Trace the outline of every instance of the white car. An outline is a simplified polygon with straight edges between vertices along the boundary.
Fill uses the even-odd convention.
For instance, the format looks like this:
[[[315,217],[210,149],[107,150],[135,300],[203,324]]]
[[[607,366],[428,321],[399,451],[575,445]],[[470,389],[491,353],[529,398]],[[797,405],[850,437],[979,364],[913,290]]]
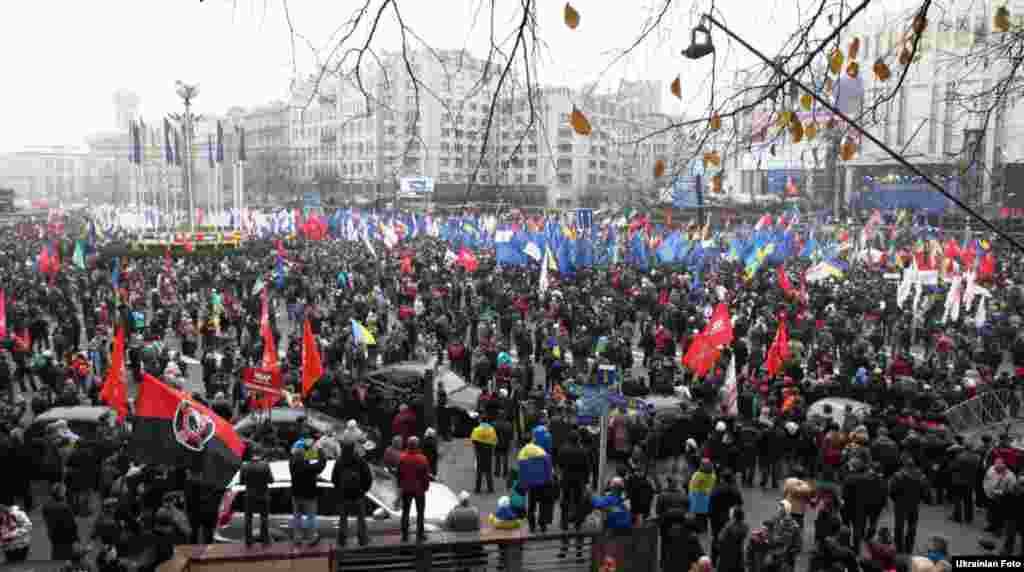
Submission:
[[[400,535],[401,499],[396,479],[382,467],[371,465],[373,484],[363,501],[366,505],[367,526],[370,537]],[[271,543],[291,540],[291,519],[292,513],[290,469],[288,461],[275,461],[270,463],[274,481],[270,486],[269,530]],[[239,543],[244,541],[244,514],[246,489],[239,481],[240,477],[237,473],[228,484],[222,499],[214,540],[223,543]],[[338,527],[338,499],[330,479],[336,461],[329,460],[320,476],[318,514],[315,531],[325,540],[336,538]],[[428,489],[425,506],[425,530],[428,536],[443,529],[447,515],[459,503],[455,493],[441,482],[433,481]],[[253,517],[253,538],[259,540],[260,518],[257,512]],[[409,535],[415,535],[415,503],[412,504]],[[349,535],[354,537],[357,531],[354,517],[350,516]]]

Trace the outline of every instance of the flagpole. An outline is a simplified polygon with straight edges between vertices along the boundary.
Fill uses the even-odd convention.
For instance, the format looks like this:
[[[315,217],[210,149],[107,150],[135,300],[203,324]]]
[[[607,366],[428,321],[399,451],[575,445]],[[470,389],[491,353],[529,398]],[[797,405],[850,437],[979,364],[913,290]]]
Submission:
[[[245,209],[245,169],[246,161],[242,159],[239,163],[239,189],[238,193],[239,199],[239,225],[241,230],[242,224],[242,214]]]

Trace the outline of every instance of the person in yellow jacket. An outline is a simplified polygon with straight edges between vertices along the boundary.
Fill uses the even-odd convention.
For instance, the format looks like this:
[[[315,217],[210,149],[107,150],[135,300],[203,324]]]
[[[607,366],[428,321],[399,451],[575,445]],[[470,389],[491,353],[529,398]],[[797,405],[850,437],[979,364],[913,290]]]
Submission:
[[[690,511],[696,516],[701,526],[706,530],[710,505],[710,496],[717,482],[717,476],[710,458],[704,458],[698,468],[691,477],[689,485],[689,491]]]
[[[476,455],[476,479],[475,494],[481,494],[481,486],[483,478],[486,478],[489,494],[494,494],[493,462],[497,439],[497,435],[495,429],[488,421],[484,420],[471,432],[470,438],[473,444]]]

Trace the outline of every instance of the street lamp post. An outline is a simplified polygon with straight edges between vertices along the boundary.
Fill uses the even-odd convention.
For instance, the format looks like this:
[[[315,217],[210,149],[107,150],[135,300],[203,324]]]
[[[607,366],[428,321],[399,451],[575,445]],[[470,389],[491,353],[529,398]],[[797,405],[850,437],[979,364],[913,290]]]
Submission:
[[[185,108],[185,112],[182,118],[185,142],[186,156],[183,163],[183,186],[188,200],[190,232],[195,232],[195,214],[192,184],[192,136],[193,122],[196,118],[192,115],[191,108],[192,100],[199,95],[199,84],[188,85],[178,80],[175,84],[175,89],[178,96],[182,98]]]

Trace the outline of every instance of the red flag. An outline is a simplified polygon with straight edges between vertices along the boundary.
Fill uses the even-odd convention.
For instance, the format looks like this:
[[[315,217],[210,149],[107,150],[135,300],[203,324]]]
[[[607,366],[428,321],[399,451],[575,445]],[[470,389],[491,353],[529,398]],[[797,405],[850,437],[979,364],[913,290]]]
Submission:
[[[316,383],[324,374],[320,354],[315,337],[313,335],[310,321],[306,319],[304,325],[304,329],[302,353],[302,357],[303,397],[307,396],[313,388]]]
[[[700,377],[704,377],[712,369],[720,354],[719,350],[715,346],[707,337],[702,334],[698,334],[692,341],[688,350],[682,361],[683,365],[687,367]]]
[[[978,275],[980,278],[992,276],[995,272],[996,266],[994,255],[991,253],[986,253],[981,259],[978,270]]]
[[[171,251],[169,245],[165,251],[164,264],[164,271],[169,279],[172,275],[173,270],[172,266]]]
[[[477,258],[470,252],[466,249],[462,248],[458,256],[457,261],[467,272],[472,273],[476,271],[479,265]]]
[[[261,295],[262,302],[261,315],[261,335],[264,344],[263,353],[263,367],[267,369],[273,369],[278,367],[278,358],[275,346],[274,339],[269,316],[269,305],[267,288],[263,288]]]
[[[785,271],[784,267],[781,265],[777,267],[777,278],[779,287],[787,294],[789,294],[793,287]]]
[[[967,271],[973,270],[973,268],[977,253],[975,241],[972,241],[967,248],[961,249],[960,254],[963,268]]]
[[[50,259],[49,252],[48,248],[44,245],[41,249],[38,259],[38,268],[40,272],[45,273],[50,273]]]
[[[118,327],[115,337],[110,366],[107,373],[100,395],[101,400],[105,402],[118,413],[118,422],[122,424],[129,412],[127,389],[124,380],[124,327]]]
[[[724,346],[730,344],[734,339],[732,320],[726,303],[719,303],[715,309],[707,325],[701,334],[701,336],[707,339],[714,347]]]
[[[947,259],[951,259],[960,257],[961,253],[959,245],[952,239],[949,239],[946,244],[944,250],[944,255]]]
[[[5,290],[0,289],[0,339],[4,339],[7,337],[6,324],[6,297]]]
[[[780,320],[778,329],[776,335],[768,353],[766,363],[768,372],[770,376],[774,376],[781,371],[784,362],[789,356],[788,336],[785,319]]]
[[[229,422],[220,417],[186,393],[165,384],[146,373],[138,393],[136,411],[129,447],[133,459],[143,464],[184,466],[201,470],[203,482],[223,487],[238,470],[246,446]]]
[[[407,255],[401,259],[401,272],[404,274],[412,274],[413,272],[412,257]]]

